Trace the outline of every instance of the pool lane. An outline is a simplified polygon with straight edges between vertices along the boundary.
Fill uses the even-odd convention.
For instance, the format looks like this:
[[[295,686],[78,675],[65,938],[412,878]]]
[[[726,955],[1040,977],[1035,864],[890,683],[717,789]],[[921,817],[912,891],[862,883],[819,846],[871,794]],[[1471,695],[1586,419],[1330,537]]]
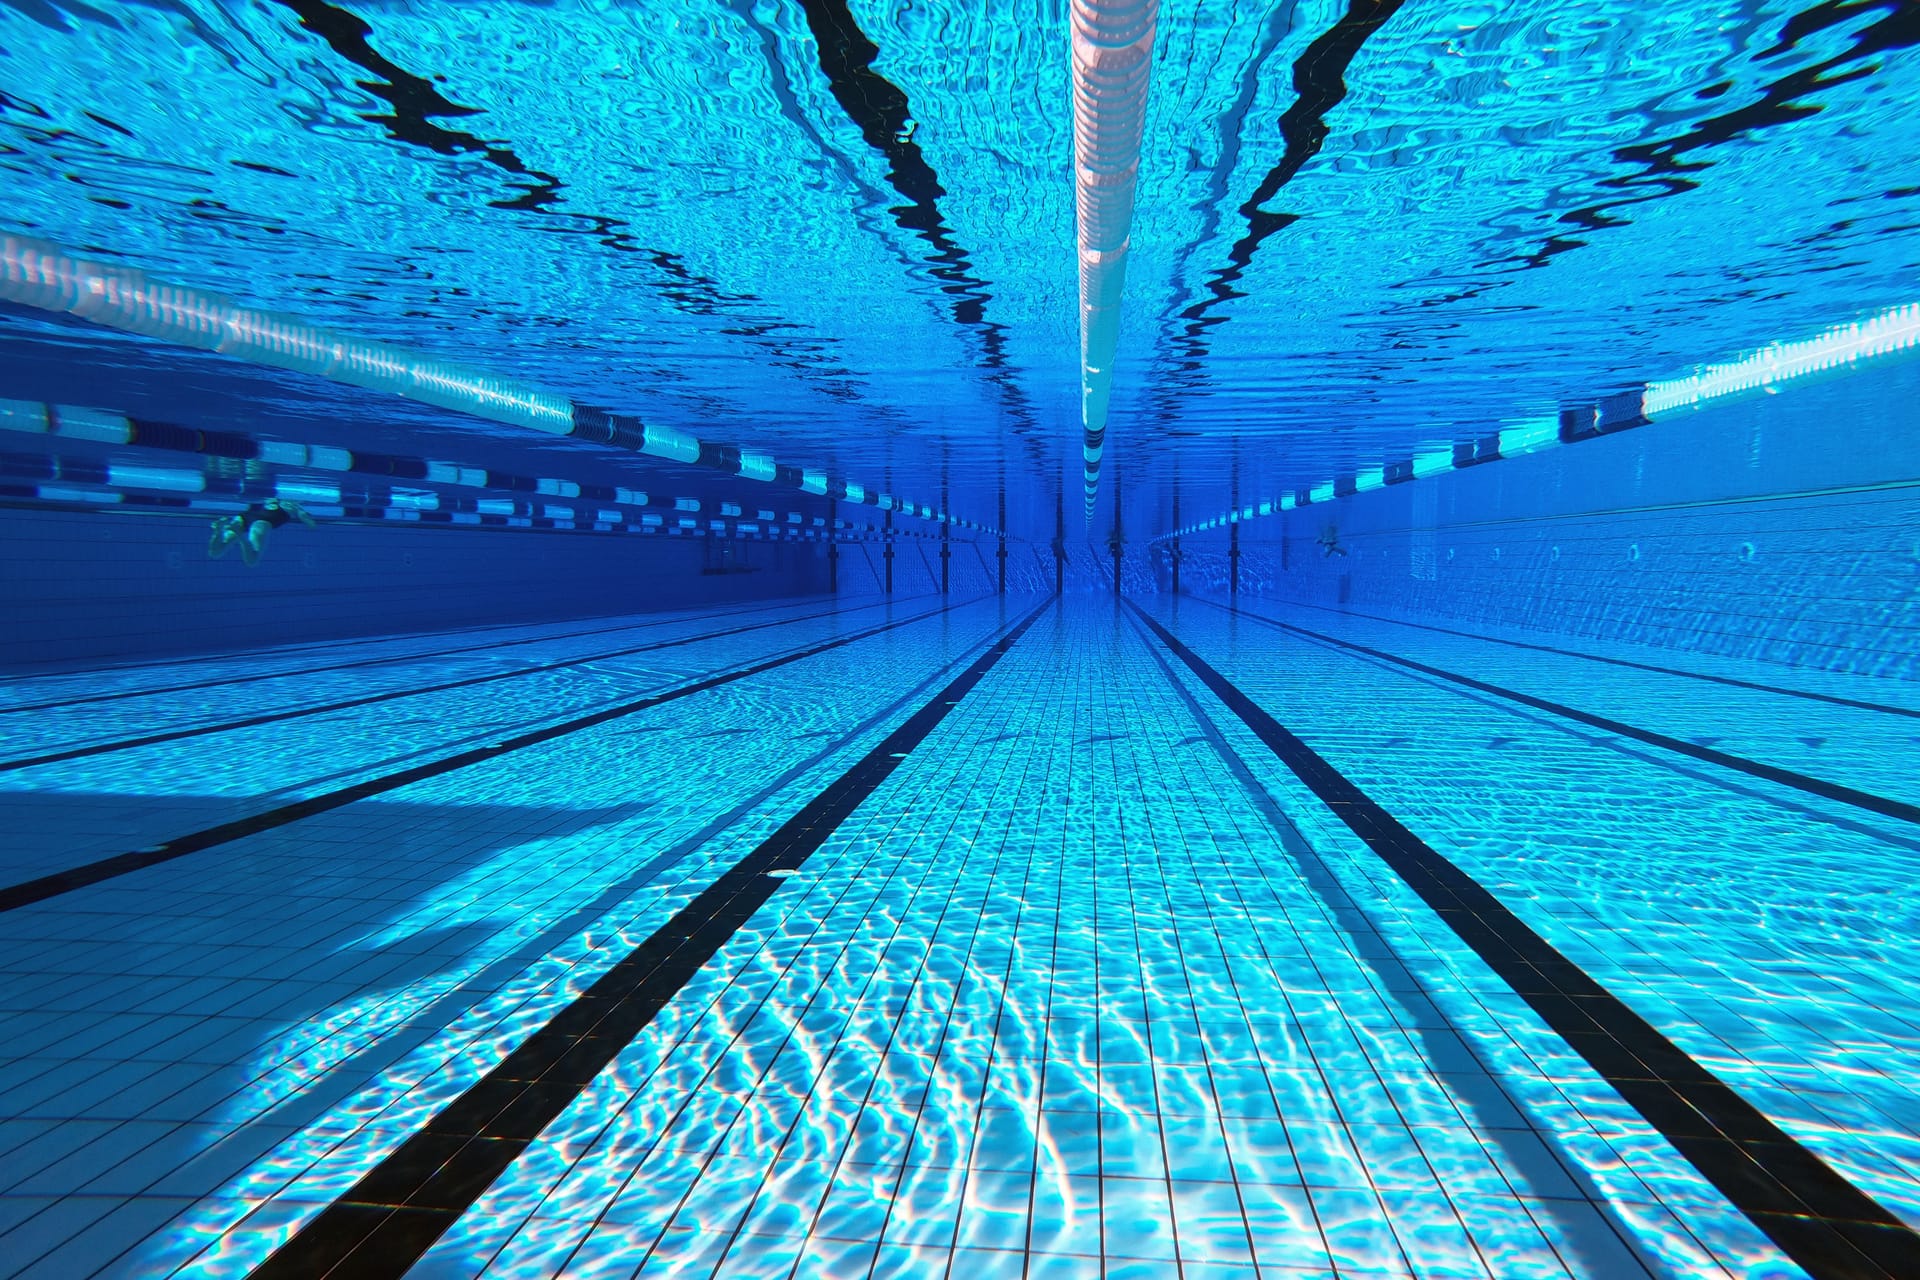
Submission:
[[[249,819],[461,754],[486,751],[530,729],[600,712],[724,671],[806,650],[840,637],[941,610],[933,599],[783,623],[751,634],[699,639],[638,655],[528,671],[523,677],[417,694],[394,702],[347,708],[284,723],[253,726],[0,774],[0,823],[19,833],[7,851],[0,872],[6,885],[18,885],[138,851],[155,851],[187,834]]]
[[[1381,636],[1404,636],[1411,632],[1468,642],[1462,652],[1486,656],[1494,647],[1577,659],[1567,670],[1590,670],[1595,663],[1796,699],[1920,719],[1920,693],[1889,678],[1784,665],[1756,658],[1742,658],[1697,651],[1676,651],[1641,643],[1474,624],[1479,630],[1372,614],[1306,603],[1257,600],[1250,602],[1268,613],[1291,613],[1300,621],[1319,619],[1314,625],[1375,624]],[[1438,658],[1454,652],[1436,645],[1427,651]]]
[[[1102,606],[1038,624],[764,904],[424,1259],[416,1275],[887,1275],[1173,1275],[1199,1280],[1455,1277],[1792,1275],[1780,1254],[1632,1113],[1235,721]],[[262,834],[184,883],[162,868],[0,917],[0,1043],[28,1051],[0,1067],[0,1245],[31,1276],[243,1276],[778,829],[1013,620],[983,604],[802,661],[523,752]],[[1363,667],[1373,699],[1396,711],[1434,700],[1431,752],[1490,705],[1453,687],[1213,614],[1179,623],[1210,658],[1324,704]],[[1699,955],[1691,922],[1675,918],[1658,940],[1711,1000],[1722,955]],[[1361,739],[1378,726],[1358,699],[1334,718]],[[1560,909],[1552,885],[1526,885],[1525,915]],[[1605,950],[1578,957],[1624,996]]]
[[[1207,726],[1112,607],[1073,605],[1036,626],[715,956],[427,1254],[414,1275],[1170,1276],[1246,1280],[1255,1276],[1645,1276],[1649,1253],[1432,1004],[1415,969],[1433,961],[1392,945],[1277,813],[1224,765]],[[261,1247],[236,1234],[217,1256],[237,1263]],[[316,1170],[310,1196],[338,1197],[343,1182]]]
[[[523,639],[402,658],[386,658],[282,675],[252,677],[255,688],[209,695],[203,684],[177,684],[138,694],[107,695],[0,715],[31,714],[31,719],[6,720],[7,744],[0,771],[40,766],[158,743],[282,722],[442,691],[514,680],[545,671],[617,660],[660,649],[835,616],[849,616],[906,601],[873,601],[850,604],[822,598],[807,609],[759,611],[747,616],[668,623],[642,620],[539,640]]]
[[[1846,1178],[1911,1224],[1920,1224],[1920,994],[1920,972],[1894,940],[1920,930],[1920,904],[1910,890],[1920,851],[1910,826],[1701,762],[1202,606],[1152,611],[1195,651],[1425,841],[1474,877],[1542,936]],[[1754,743],[1774,732],[1779,709],[1756,693],[1754,697]],[[1630,701],[1633,672],[1618,670],[1602,682],[1616,705]],[[1643,706],[1666,705],[1669,678],[1648,673]],[[1502,681],[1548,688],[1510,656]],[[1876,712],[1848,711],[1873,726]]]
[[[1784,1131],[1545,940],[1475,878],[1419,837],[1157,622],[1139,613],[1146,627],[1356,835],[1572,1049],[1781,1249],[1819,1280],[1906,1276],[1920,1268],[1920,1235]]]
[[[584,991],[360,1178],[251,1273],[252,1280],[295,1280],[329,1271],[399,1280],[656,1016],[767,900],[780,891],[839,826],[954,709],[1053,603],[1037,606],[751,852],[730,867],[637,946],[620,957]]]
[[[1480,681],[1506,693],[1572,706],[1581,714],[1615,721],[1648,734],[1672,738],[1677,749],[1704,758],[1727,756],[1838,789],[1862,793],[1847,801],[1912,823],[1920,814],[1920,712],[1892,700],[1912,693],[1890,680],[1875,681],[1878,700],[1823,701],[1751,680],[1741,683],[1700,680],[1677,669],[1659,670],[1596,662],[1578,654],[1519,649],[1494,641],[1446,633],[1424,633],[1405,626],[1262,604],[1240,607],[1240,615],[1291,629],[1298,635],[1423,665],[1459,680]],[[1750,677],[1784,674],[1749,670]],[[1199,600],[1225,610],[1226,603]]]
[[[524,643],[597,635],[609,630],[693,624],[737,614],[818,608],[819,596],[760,601],[735,610],[669,611],[534,623],[496,624],[441,630],[354,637],[331,641],[63,669],[39,669],[0,676],[0,715],[293,677],[440,656],[454,656]]]
[[[501,1055],[607,964],[622,938],[651,931],[817,791],[823,774],[885,734],[942,674],[1006,628],[1000,604],[971,605],[649,711],[233,843],[214,862],[201,855],[0,916],[0,1041],[9,1049],[0,1084],[0,1208],[8,1212],[0,1244],[29,1276],[164,1275],[323,1158],[385,1154],[414,1113]],[[271,1215],[304,1196],[311,1183],[265,1207]]]

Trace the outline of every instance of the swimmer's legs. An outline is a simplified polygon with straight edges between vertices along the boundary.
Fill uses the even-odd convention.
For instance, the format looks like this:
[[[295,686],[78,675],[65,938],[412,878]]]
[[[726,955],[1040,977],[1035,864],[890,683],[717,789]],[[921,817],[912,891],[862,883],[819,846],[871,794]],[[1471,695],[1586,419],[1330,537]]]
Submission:
[[[257,520],[248,523],[240,547],[243,560],[249,567],[257,564],[272,527],[267,521]]]
[[[211,533],[207,553],[210,558],[220,558],[241,536],[243,521],[237,516],[217,518],[212,523]]]

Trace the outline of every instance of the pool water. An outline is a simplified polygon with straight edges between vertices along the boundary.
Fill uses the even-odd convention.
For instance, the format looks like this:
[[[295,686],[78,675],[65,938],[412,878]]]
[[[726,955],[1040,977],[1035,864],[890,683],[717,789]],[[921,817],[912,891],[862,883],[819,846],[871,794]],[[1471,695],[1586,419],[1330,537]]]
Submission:
[[[1910,0],[1718,0],[1694,5],[1445,0],[687,0],[632,6],[594,0],[3,0],[0,57],[0,1278],[571,1280],[1920,1280],[1920,5]]]

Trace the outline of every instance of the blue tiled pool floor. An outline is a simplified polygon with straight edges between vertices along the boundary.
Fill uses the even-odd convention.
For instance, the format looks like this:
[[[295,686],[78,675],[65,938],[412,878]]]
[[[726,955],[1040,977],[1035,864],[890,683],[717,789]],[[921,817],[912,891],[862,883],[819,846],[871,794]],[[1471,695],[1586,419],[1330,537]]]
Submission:
[[[10,840],[1,885],[46,887],[0,916],[0,1275],[246,1276],[449,1107],[901,726],[1036,607],[1037,621],[774,890],[418,1259],[415,1276],[1489,1277],[1791,1276],[1803,1273],[1556,1034],[1136,619],[1106,602],[792,602],[720,617],[650,617],[17,679],[0,687],[8,758],[90,752],[0,773]],[[1910,955],[1919,831],[1907,823],[1340,647],[1343,641],[1848,788],[1911,801],[1913,717],[1264,603],[1247,606],[1320,638],[1189,600],[1151,615],[1638,1013],[1880,1204],[1920,1225],[1920,976]],[[228,822],[258,827],[127,871],[104,864]],[[1714,659],[1712,674],[1841,695],[1783,669]],[[461,752],[604,715],[599,721],[450,769]],[[339,709],[331,704],[518,671],[525,674]],[[1897,702],[1891,682],[1853,681],[1843,696]],[[97,750],[180,729],[172,742]]]
[[[1920,1097],[1912,1084],[1920,1058],[1920,970],[1892,940],[1920,928],[1913,875],[1920,858],[1920,826],[1742,771],[1710,764],[1301,637],[1202,605],[1181,617],[1182,631],[1367,791],[1514,906],[1553,943],[1788,1129],[1909,1221],[1920,1220]],[[1879,694],[1884,710],[1870,711],[1565,658],[1548,660],[1491,645],[1437,644],[1391,624],[1346,624],[1298,611],[1290,623],[1689,742],[1706,741],[1730,757],[1902,801],[1920,794],[1911,693],[1895,682],[1851,681],[1856,695]],[[1797,691],[1821,688],[1798,673],[1757,666],[1750,678]],[[1371,694],[1337,702],[1323,696],[1330,680]]]

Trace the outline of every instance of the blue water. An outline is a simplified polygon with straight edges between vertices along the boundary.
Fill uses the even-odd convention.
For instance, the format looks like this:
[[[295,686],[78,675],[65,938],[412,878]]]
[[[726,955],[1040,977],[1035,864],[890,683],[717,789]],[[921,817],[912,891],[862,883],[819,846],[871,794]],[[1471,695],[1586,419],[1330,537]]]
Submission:
[[[753,444],[864,474],[894,470],[927,489],[943,462],[1007,460],[1016,511],[1046,521],[1060,442],[1077,428],[1076,306],[1066,46],[1059,3],[855,5],[849,19],[878,52],[869,70],[904,98],[908,147],[862,134],[800,3],[332,7],[323,3],[66,5],[8,4],[0,55],[9,228],[306,318],[461,359],[477,356],[557,390],[691,431],[744,414]],[[1226,510],[1232,462],[1253,501],[1617,389],[1913,300],[1915,32],[1905,3],[1395,4],[1298,3],[1169,5],[1159,45],[1114,404],[1115,466],[1140,485],[1132,525],[1167,524],[1167,472],[1181,459],[1187,517]],[[110,341],[114,359],[177,398],[177,359],[140,342]],[[248,396],[328,413],[336,392],[278,379]],[[976,474],[959,503],[973,519],[993,519],[992,477]],[[379,409],[414,432],[498,430],[421,422],[403,407]]]
[[[1910,1280],[1920,1267],[1920,418],[1920,5],[1904,0],[1664,5],[1305,0],[1161,7],[1099,500],[1084,516],[1067,6],[760,0],[652,5],[0,0],[0,233],[474,369],[708,443],[698,461],[528,429],[22,304],[0,301],[0,1277],[923,1277],[1121,1280]],[[248,564],[209,538],[270,500],[301,503]],[[1750,379],[1689,404],[1674,382],[1755,356]],[[1813,338],[1840,352],[1818,370],[1781,363]],[[804,470],[766,482],[724,445]]]

